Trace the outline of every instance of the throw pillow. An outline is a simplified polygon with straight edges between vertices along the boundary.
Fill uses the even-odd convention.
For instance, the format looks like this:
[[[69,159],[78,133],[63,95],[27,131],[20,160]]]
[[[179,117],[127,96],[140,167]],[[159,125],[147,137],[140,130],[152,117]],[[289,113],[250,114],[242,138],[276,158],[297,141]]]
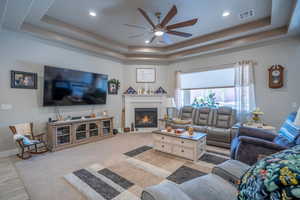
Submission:
[[[265,158],[259,161],[248,170],[243,176],[240,183],[239,187],[238,200],[255,200],[270,199],[274,200],[291,199],[300,199],[300,144],[294,147],[272,155]]]
[[[283,137],[289,141],[290,143],[294,142],[297,137],[300,133],[300,126],[296,126],[294,123],[296,117],[296,113],[291,113],[286,120],[282,126],[279,131],[279,135]]]
[[[31,145],[39,142],[36,140],[31,140],[25,136],[20,134],[15,134],[14,136],[14,140],[17,141],[18,140],[22,140],[24,145]]]
[[[299,108],[294,122],[295,125],[300,127],[300,106]]]

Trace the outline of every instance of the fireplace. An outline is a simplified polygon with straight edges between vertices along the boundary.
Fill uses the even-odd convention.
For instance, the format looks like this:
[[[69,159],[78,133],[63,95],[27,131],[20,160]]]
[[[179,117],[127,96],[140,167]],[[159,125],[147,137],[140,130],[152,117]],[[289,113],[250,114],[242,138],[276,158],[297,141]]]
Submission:
[[[157,108],[135,108],[135,128],[157,128],[158,126],[158,115]]]

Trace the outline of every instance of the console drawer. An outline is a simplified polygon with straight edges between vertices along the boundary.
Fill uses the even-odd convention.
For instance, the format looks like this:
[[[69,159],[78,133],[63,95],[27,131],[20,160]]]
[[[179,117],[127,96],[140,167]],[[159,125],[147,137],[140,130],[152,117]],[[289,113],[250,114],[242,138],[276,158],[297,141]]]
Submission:
[[[172,141],[172,137],[167,136],[158,134],[155,134],[153,135],[154,139],[155,140],[163,142],[171,142]]]
[[[154,142],[154,147],[155,149],[163,152],[172,153],[172,145],[168,143],[157,141]]]
[[[176,138],[173,140],[173,144],[178,145],[184,146],[186,147],[193,148],[195,143],[196,142],[186,139],[182,139]]]
[[[192,148],[189,148],[187,147],[174,145],[173,149],[173,153],[176,155],[180,156],[181,157],[187,158],[193,160],[194,158],[194,152]]]

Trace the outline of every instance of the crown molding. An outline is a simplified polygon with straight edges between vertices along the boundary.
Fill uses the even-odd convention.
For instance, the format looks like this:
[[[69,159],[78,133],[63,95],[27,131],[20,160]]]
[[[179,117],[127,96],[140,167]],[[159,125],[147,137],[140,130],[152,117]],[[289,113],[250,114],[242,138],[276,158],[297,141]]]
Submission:
[[[288,27],[286,26],[245,36],[239,37],[202,46],[167,54],[143,54],[127,53],[123,53],[116,51],[110,49],[97,44],[84,41],[73,38],[54,32],[26,23],[24,23],[21,30],[37,37],[48,40],[62,43],[69,46],[82,49],[91,52],[115,58],[124,62],[134,61],[164,62],[163,63],[181,59],[193,56],[196,56],[219,51],[230,48],[238,47],[269,39],[273,39],[277,37],[281,37],[286,35],[288,31]]]
[[[46,16],[42,17],[41,21],[50,25],[52,25],[71,32],[76,33],[80,35],[92,38],[97,41],[102,45],[104,45],[113,50],[117,49],[122,52],[123,51],[127,52],[128,51],[128,47],[127,46],[109,39],[99,35],[82,29],[73,25],[69,24],[57,19],[44,15]]]
[[[117,51],[121,53],[144,54],[167,54],[176,51],[180,51],[181,49],[196,46],[215,42],[215,41],[223,38],[236,36],[236,35],[245,33],[249,31],[253,31],[258,29],[267,27],[267,26],[271,25],[271,16],[251,22],[240,25],[201,36],[188,40],[174,44],[163,47],[134,46],[127,46],[118,42],[111,40],[99,35],[82,29],[73,25],[69,24],[57,19],[45,15],[41,20],[43,22],[56,27],[61,28],[59,29],[70,31],[77,34],[96,40],[98,44],[103,45],[107,48]]]

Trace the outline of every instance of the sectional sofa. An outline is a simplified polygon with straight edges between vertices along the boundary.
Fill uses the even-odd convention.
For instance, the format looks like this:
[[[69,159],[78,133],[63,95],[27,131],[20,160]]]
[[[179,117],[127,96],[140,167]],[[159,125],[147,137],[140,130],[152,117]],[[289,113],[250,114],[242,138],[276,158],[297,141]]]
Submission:
[[[172,123],[168,124],[174,128],[186,128],[192,126],[195,131],[202,132],[207,134],[207,144],[212,145],[229,148],[232,140],[234,136],[234,129],[231,129],[236,122],[236,114],[235,110],[230,107],[225,107],[211,108],[207,107],[195,108],[191,106],[184,106],[179,113],[178,118],[185,121],[190,120],[190,123],[181,123],[178,121],[173,121]]]

